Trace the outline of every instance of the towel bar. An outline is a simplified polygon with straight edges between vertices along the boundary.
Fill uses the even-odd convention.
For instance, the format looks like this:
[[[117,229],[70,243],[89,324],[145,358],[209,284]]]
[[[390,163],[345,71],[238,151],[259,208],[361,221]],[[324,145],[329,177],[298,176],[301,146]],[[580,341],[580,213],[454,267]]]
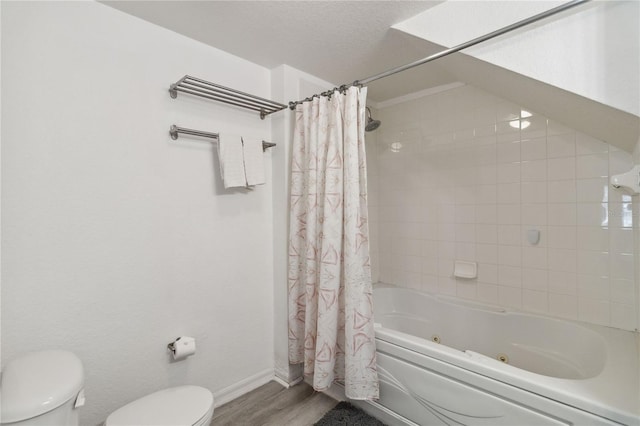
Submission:
[[[183,128],[175,125],[171,125],[169,133],[173,140],[178,140],[178,134],[180,133],[219,140],[219,133],[206,132],[198,130],[193,129]],[[268,148],[274,147],[278,144],[270,142],[262,141],[263,152]]]

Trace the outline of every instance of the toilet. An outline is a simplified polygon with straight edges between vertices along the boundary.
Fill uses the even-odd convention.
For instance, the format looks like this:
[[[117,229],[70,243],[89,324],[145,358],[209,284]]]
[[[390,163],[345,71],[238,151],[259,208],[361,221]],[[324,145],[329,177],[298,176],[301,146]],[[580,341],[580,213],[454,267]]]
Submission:
[[[78,357],[71,352],[60,350],[48,350],[28,353],[8,363],[2,373],[2,381],[0,391],[0,426],[78,426],[78,409],[85,404],[84,391],[84,373],[82,364]],[[104,426],[208,426],[213,416],[214,402],[212,393],[203,387],[187,385],[164,389],[143,397],[118,409],[107,418]]]
[[[78,357],[71,352],[60,350],[47,350],[28,353],[8,363],[2,373],[2,381],[0,391],[0,407],[2,407],[0,418],[0,425],[23,426],[78,426],[78,410],[84,403],[84,376],[82,364]]]
[[[186,385],[161,390],[134,401],[120,408],[108,416],[104,426],[208,426],[212,419],[214,408],[213,395],[209,390],[198,386]]]

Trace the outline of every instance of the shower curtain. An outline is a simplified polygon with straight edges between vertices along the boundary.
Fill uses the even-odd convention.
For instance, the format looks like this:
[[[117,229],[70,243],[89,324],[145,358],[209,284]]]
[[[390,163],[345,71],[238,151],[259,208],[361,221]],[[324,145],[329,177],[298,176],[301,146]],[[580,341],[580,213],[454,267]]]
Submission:
[[[289,297],[289,358],[291,363],[304,363],[304,375],[313,375],[313,388],[320,391],[329,388],[334,381],[344,382],[346,397],[353,399],[377,399],[379,394],[377,377],[367,216],[366,163],[364,140],[366,88],[351,87],[343,94],[335,90],[330,98],[322,95],[297,106],[291,170],[289,263],[288,281]]]

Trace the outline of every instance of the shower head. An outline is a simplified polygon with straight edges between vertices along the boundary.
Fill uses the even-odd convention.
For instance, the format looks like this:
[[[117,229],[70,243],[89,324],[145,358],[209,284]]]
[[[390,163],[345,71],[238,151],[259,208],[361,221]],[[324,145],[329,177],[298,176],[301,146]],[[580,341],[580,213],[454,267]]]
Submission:
[[[370,132],[375,130],[381,125],[381,121],[379,120],[374,120],[371,115],[371,111],[369,107],[366,107],[367,115],[367,120],[365,128],[365,131]]]

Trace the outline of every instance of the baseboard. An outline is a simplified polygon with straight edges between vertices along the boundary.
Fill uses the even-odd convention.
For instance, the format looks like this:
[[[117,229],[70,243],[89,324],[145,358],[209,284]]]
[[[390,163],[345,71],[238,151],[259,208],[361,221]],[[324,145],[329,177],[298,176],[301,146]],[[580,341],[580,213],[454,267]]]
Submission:
[[[292,373],[289,369],[287,370],[276,368],[275,371],[275,379],[273,379],[287,388],[295,385],[299,383],[304,379],[302,375],[292,377],[291,373]]]
[[[214,398],[214,407],[218,407],[263,385],[271,381],[276,379],[273,369],[268,369],[251,376],[239,382],[218,391],[213,394]]]

